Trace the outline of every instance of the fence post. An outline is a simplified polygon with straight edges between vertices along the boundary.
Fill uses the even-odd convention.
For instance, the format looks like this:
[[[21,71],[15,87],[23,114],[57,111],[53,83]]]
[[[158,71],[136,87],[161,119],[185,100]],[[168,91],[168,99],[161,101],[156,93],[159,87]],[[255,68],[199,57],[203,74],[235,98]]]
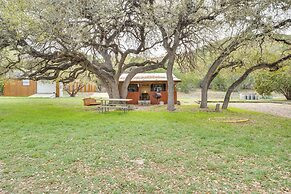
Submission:
[[[220,112],[220,104],[216,104],[215,111],[216,112]]]

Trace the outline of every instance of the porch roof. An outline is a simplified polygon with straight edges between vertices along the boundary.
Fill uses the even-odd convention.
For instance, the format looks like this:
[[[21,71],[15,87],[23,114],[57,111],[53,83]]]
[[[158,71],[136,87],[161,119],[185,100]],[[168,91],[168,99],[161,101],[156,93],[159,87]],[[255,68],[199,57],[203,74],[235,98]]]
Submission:
[[[167,81],[167,77],[166,73],[139,73],[135,75],[131,81],[134,82],[139,82],[156,81]],[[120,76],[119,81],[121,82],[125,81],[126,77],[127,77],[128,73],[124,73]],[[174,81],[177,82],[181,82],[181,80],[179,79],[173,74]]]

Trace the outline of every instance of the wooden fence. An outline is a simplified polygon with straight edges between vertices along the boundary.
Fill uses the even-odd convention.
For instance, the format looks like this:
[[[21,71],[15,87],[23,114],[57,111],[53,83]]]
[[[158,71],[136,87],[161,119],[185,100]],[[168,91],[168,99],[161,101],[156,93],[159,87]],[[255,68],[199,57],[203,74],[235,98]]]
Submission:
[[[94,83],[88,83],[78,92],[97,92],[98,90],[97,85]],[[74,82],[76,83],[71,83],[64,87],[69,87],[69,90],[71,93],[74,85],[76,89],[78,83]]]
[[[4,83],[4,88],[3,95],[6,96],[29,96],[37,93],[37,83],[36,81],[28,80],[6,80]],[[93,83],[88,83],[79,91],[82,92],[97,92],[98,90],[97,84]],[[77,83],[70,83],[69,86],[70,92],[74,86],[72,85]]]

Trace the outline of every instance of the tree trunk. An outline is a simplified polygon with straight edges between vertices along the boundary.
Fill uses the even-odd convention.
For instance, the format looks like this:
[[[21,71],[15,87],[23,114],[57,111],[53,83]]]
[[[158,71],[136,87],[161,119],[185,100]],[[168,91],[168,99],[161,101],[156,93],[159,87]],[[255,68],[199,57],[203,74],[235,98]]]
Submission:
[[[120,91],[121,98],[126,99],[128,94],[128,87],[132,79],[137,73],[129,73],[128,75],[121,86]],[[132,75],[133,74],[135,75]]]
[[[120,94],[118,86],[118,83],[110,83],[108,89],[106,86],[107,93],[108,91],[109,98],[113,98],[118,99],[120,98]]]
[[[118,85],[118,81],[117,81],[113,78],[106,78],[108,79],[103,79],[101,80],[108,94],[109,98],[115,98],[119,99],[120,97],[120,93]]]
[[[201,101],[200,108],[207,108],[207,103],[208,97],[207,93],[210,85],[213,80],[218,74],[215,73],[219,67],[223,62],[231,53],[237,49],[239,44],[244,41],[243,40],[243,39],[239,40],[235,40],[229,44],[230,45],[226,47],[220,55],[212,64],[208,71],[203,80],[203,83],[201,91]]]
[[[203,80],[203,82],[201,90],[201,101],[200,108],[207,108],[208,94],[208,90],[211,83],[218,74],[219,73],[215,73],[220,64],[221,64],[226,56],[222,55],[216,60],[215,61],[209,69]]]
[[[236,86],[231,85],[228,89],[224,98],[223,105],[222,104],[222,109],[227,109],[229,104],[230,98],[231,95],[234,90],[239,84]]]
[[[133,70],[128,74],[123,83],[121,86],[120,91],[121,98],[126,99],[126,98],[128,94],[128,87],[132,79],[137,73],[143,72],[145,71],[138,71],[138,69],[135,69]]]
[[[291,100],[291,89],[287,88],[285,90],[281,92],[285,97],[287,100]]]
[[[227,109],[229,104],[230,98],[230,97],[232,93],[235,89],[238,86],[247,78],[249,74],[258,69],[260,69],[266,67],[266,65],[264,64],[261,64],[254,66],[246,70],[244,74],[242,74],[242,76],[237,79],[228,89],[224,98],[224,103],[223,101],[222,109]]]
[[[175,54],[173,53],[171,53],[169,57],[169,59],[167,67],[167,72],[168,88],[168,95],[167,110],[170,111],[175,111],[175,106],[174,91],[175,89],[173,77],[173,69],[175,58]]]
[[[213,74],[212,74],[210,78],[205,79],[205,83],[202,84],[201,95],[201,101],[200,108],[207,108],[208,94],[208,90],[210,86],[211,83],[218,74],[218,72],[217,72]]]
[[[121,87],[120,90],[120,95],[122,99],[126,99],[128,94],[128,86],[130,82],[128,83],[126,83],[124,82]]]
[[[203,83],[202,85],[201,92],[201,99],[200,108],[207,108],[208,93],[208,85]]]

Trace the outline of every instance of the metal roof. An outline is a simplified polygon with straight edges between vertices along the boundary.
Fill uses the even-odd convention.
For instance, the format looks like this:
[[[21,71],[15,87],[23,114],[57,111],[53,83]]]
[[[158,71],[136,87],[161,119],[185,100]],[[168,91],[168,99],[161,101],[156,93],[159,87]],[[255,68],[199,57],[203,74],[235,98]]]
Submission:
[[[131,81],[137,82],[140,81],[167,81],[167,77],[166,73],[139,73],[135,75]],[[119,81],[122,82],[123,82],[126,78],[128,74],[129,73],[124,73],[120,76]],[[178,79],[175,75],[173,75],[174,81],[179,82],[182,80]]]

